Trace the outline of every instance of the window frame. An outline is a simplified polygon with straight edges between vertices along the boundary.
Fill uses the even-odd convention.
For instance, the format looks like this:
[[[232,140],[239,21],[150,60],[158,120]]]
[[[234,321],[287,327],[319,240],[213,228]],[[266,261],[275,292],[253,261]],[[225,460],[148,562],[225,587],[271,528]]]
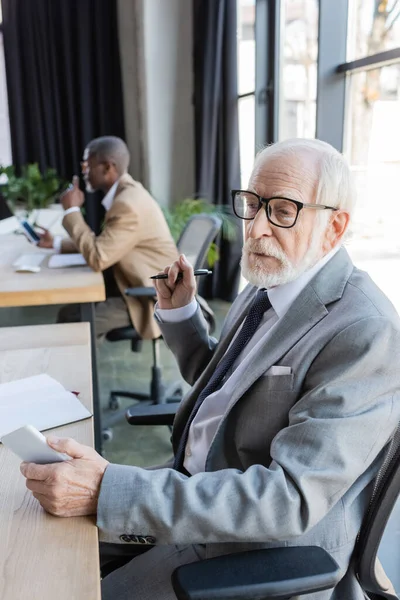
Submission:
[[[346,79],[337,70],[338,66],[346,60],[348,19],[348,0],[336,0],[333,4],[332,0],[319,0],[318,49],[317,80],[316,138],[328,142],[339,151],[343,150],[345,123]]]

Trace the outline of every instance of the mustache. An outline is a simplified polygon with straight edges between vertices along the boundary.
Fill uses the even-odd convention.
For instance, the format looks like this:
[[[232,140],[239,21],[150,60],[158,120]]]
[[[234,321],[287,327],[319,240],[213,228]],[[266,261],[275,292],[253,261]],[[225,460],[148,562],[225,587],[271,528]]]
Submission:
[[[275,245],[271,240],[267,239],[253,239],[249,238],[244,244],[243,249],[246,254],[253,253],[270,256],[282,261],[287,261],[287,257],[281,248]]]

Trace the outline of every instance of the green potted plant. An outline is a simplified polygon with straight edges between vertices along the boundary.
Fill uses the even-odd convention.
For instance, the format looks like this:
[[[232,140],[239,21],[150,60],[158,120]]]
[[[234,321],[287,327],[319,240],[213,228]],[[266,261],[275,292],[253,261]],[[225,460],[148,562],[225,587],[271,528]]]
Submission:
[[[225,239],[234,239],[236,234],[235,227],[232,222],[232,217],[227,208],[213,205],[203,199],[197,199],[187,198],[173,206],[172,208],[162,207],[165,217],[170,229],[176,243],[185,226],[190,217],[196,214],[205,213],[210,213],[215,214],[221,218],[223,223],[222,228],[222,234]],[[219,258],[219,251],[217,246],[214,242],[210,247],[208,254],[208,263],[211,268]]]
[[[14,166],[0,166],[0,175],[4,175],[5,183],[0,186],[0,192],[13,209],[22,209],[30,212],[36,209],[46,208],[59,194],[65,183],[57,174],[56,170],[52,168],[48,168],[42,173],[39,168],[38,163],[33,163],[22,166],[20,176],[16,175]]]

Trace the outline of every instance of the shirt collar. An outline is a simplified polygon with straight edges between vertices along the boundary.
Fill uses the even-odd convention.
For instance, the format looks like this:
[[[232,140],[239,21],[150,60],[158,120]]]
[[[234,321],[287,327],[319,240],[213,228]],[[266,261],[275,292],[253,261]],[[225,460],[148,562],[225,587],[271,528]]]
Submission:
[[[105,196],[102,201],[102,204],[106,211],[110,210],[111,207],[113,203],[116,190],[118,186],[119,180],[117,180],[112,186],[109,190]]]
[[[337,253],[341,246],[339,244],[321,259],[311,268],[303,273],[296,279],[285,284],[274,287],[268,290],[268,294],[272,307],[278,316],[278,318],[282,318],[296,298],[311,280],[333,256]]]

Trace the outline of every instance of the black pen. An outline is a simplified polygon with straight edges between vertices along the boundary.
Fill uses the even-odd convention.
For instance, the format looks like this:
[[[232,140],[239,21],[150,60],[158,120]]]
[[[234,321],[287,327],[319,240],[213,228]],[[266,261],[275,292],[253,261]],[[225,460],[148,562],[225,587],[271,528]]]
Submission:
[[[213,272],[207,269],[198,269],[194,271],[194,276],[203,276],[208,275],[212,273]],[[150,279],[167,279],[168,275],[164,273],[164,274],[155,275],[150,277]],[[184,273],[180,272],[179,271],[177,279],[182,279]]]

